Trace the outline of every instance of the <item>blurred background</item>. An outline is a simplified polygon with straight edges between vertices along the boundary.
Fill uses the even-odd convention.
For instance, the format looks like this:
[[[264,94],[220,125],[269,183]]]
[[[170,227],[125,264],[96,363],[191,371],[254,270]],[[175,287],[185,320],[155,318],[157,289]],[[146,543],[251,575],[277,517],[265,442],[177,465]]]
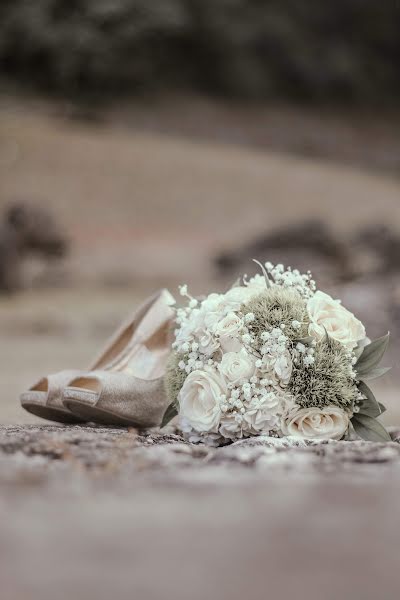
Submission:
[[[17,394],[44,374],[69,367],[85,368],[111,331],[147,294],[164,285],[174,293],[179,283],[187,283],[196,294],[226,288],[240,273],[252,273],[252,258],[282,262],[304,270],[311,268],[321,287],[338,297],[364,321],[371,338],[392,331],[392,346],[387,361],[395,369],[374,387],[389,407],[385,423],[400,423],[398,351],[400,315],[400,6],[397,1],[339,0],[335,3],[241,0],[1,0],[0,15],[0,423],[35,422],[35,418],[20,410]]]

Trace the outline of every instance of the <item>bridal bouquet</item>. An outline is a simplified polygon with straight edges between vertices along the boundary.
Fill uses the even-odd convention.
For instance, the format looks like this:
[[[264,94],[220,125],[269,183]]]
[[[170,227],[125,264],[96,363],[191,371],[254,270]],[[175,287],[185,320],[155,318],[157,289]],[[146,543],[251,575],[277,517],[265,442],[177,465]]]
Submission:
[[[178,413],[182,432],[191,441],[219,445],[250,436],[267,435],[279,437],[290,436],[317,440],[346,438],[355,433],[364,440],[390,440],[390,436],[377,418],[385,409],[375,398],[366,381],[380,376],[389,370],[378,366],[387,347],[389,334],[372,342],[367,338],[363,324],[337,300],[317,289],[310,272],[306,274],[278,265],[259,263],[264,273],[238,283],[224,294],[213,293],[201,300],[191,297],[185,285],[180,288],[181,295],[187,298],[187,307],[177,309],[175,339],[166,378],[166,389],[171,404],[164,418],[164,424]]]

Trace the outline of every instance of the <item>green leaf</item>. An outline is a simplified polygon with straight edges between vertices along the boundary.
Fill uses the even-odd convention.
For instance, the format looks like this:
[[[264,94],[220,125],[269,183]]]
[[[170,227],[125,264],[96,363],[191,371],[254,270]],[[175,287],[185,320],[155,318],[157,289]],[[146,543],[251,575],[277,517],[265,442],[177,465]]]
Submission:
[[[369,338],[365,337],[357,343],[357,345],[353,352],[358,360],[359,356],[360,357],[365,347],[371,343],[371,341]]]
[[[173,401],[168,407],[163,417],[162,422],[160,426],[162,428],[168,424],[178,413],[178,411],[175,403]]]
[[[360,357],[363,352],[364,348],[362,347],[356,347],[353,351],[354,355],[356,356],[357,360],[358,361]]]
[[[356,413],[353,417],[351,421],[355,431],[359,437],[367,441],[382,442],[391,441],[391,437],[382,424],[375,419],[365,414]]]
[[[381,412],[382,415],[385,411],[386,412],[387,409],[386,408],[382,403],[378,402]]]
[[[365,375],[379,364],[387,348],[389,341],[389,333],[384,336],[375,340],[366,346],[365,347],[355,366],[355,369],[360,378]]]
[[[359,379],[363,381],[370,380],[378,378],[382,376],[386,373],[391,370],[391,367],[375,367],[377,368],[373,368],[365,374],[358,374]]]
[[[359,391],[365,396],[358,405],[360,412],[355,413],[357,417],[360,414],[366,415],[373,418],[378,416],[382,413],[379,405],[373,393],[370,389],[364,382],[360,382],[358,386]]]

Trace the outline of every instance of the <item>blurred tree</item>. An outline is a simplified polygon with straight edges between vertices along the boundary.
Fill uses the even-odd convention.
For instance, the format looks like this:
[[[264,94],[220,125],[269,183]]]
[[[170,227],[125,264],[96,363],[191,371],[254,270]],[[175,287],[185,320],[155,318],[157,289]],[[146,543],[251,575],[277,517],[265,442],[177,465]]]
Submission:
[[[186,0],[2,0],[0,7],[0,68],[2,76],[43,89],[73,96],[92,93],[108,97],[116,93],[166,88],[171,89],[184,87],[232,96],[255,98],[281,97],[314,101],[394,102],[399,99],[400,6],[395,0],[379,3],[374,0],[337,0],[333,3],[322,3],[316,0]]]

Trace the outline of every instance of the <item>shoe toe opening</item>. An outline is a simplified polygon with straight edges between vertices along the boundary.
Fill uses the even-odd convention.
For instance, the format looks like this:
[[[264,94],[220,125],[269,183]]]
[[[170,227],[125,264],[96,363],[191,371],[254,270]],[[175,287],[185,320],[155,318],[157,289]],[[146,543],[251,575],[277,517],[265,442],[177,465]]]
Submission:
[[[69,383],[68,388],[78,388],[90,391],[95,392],[99,394],[101,390],[101,385],[100,381],[96,378],[92,377],[78,377]]]
[[[43,378],[36,384],[30,388],[30,391],[35,391],[48,392],[48,380],[46,376],[45,378]]]

